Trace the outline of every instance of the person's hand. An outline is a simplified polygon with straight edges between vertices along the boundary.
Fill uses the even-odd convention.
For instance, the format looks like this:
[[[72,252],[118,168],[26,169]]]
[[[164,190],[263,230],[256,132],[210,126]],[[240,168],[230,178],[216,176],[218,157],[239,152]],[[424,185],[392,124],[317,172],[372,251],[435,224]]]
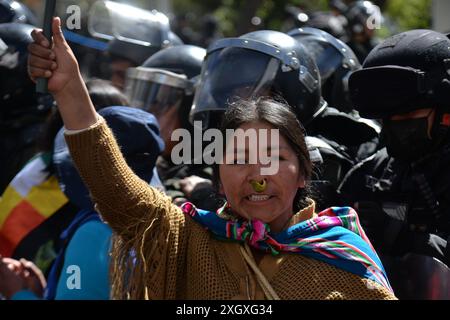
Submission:
[[[25,281],[20,274],[20,263],[16,260],[8,258],[4,258],[0,256],[0,294],[9,299],[16,293],[27,288]]]
[[[33,30],[32,35],[34,42],[29,45],[28,72],[32,80],[41,77],[48,79],[48,89],[53,95],[56,101],[66,129],[73,130],[85,129],[97,122],[98,118],[79,70],[77,61],[72,51],[67,43],[61,30],[61,22],[59,18],[54,18],[52,24],[53,37],[52,48],[40,29]]]
[[[44,291],[47,284],[44,276],[41,270],[32,262],[24,259],[20,259],[21,268],[21,272],[20,274],[24,280],[26,284],[27,289],[31,291],[39,297],[43,297]]]
[[[52,23],[53,39],[51,48],[49,41],[45,37],[41,29],[34,29],[31,34],[34,41],[28,47],[29,54],[28,59],[28,72],[30,77],[34,82],[39,77],[48,79],[48,88],[49,92],[56,94],[60,93],[72,81],[78,81],[79,77],[79,70],[77,61],[71,49],[65,40],[61,30],[61,23],[60,18],[54,18]]]
[[[0,254],[0,261],[7,265],[7,267],[11,270],[16,273],[20,273],[21,268],[21,264],[20,261],[10,258],[6,257],[2,257]]]
[[[10,258],[0,258],[0,293],[9,299],[17,292],[23,290],[29,290],[39,297],[43,297],[44,290],[46,286],[46,281],[42,271],[32,262],[21,258],[20,261]]]
[[[210,180],[202,178],[198,176],[193,175],[180,180],[180,187],[182,192],[189,198],[194,190],[199,188],[212,186],[212,184]]]

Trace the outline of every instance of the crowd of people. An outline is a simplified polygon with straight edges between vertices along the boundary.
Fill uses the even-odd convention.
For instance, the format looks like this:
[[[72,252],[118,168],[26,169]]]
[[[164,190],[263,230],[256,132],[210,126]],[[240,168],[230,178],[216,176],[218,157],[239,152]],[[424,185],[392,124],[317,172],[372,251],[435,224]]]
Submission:
[[[0,1],[1,10],[11,14],[0,17],[0,196],[0,299],[24,300],[33,299],[201,299],[450,299],[450,184],[448,179],[450,155],[450,36],[431,30],[408,30],[374,44],[373,31],[364,23],[375,10],[370,1],[355,1],[345,9],[352,36],[348,41],[318,22],[323,15],[311,16],[310,22],[287,31],[259,30],[231,38],[209,37],[207,49],[188,42],[155,18],[150,24],[158,36],[148,46],[132,40],[133,34],[111,39],[102,55],[108,58],[109,79],[83,78],[83,61],[62,29],[60,17],[52,19],[52,39],[47,39],[15,1]],[[34,86],[38,78],[46,78],[49,94],[37,94]],[[180,131],[193,139],[183,142],[183,163],[174,158],[180,151]],[[332,1],[334,10],[343,10],[338,1]],[[261,154],[268,154],[271,162],[265,162]],[[256,132],[254,141],[246,132]],[[276,172],[266,172],[275,163]],[[245,132],[241,145],[239,132]]]

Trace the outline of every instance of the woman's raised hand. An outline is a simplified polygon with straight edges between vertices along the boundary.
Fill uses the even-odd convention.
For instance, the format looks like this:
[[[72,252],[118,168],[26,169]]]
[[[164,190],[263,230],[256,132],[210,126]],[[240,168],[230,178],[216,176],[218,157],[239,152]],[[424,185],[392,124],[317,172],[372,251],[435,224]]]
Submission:
[[[53,39],[53,45],[51,48],[49,41],[45,37],[42,30],[34,29],[31,35],[34,41],[28,47],[29,54],[28,63],[28,70],[30,78],[34,81],[40,77],[48,79],[48,88],[51,93],[56,94],[60,93],[67,85],[71,81],[75,81],[79,73],[78,64],[74,54],[65,40],[61,30],[61,22],[59,18],[54,18],[52,23]]]
[[[64,122],[66,129],[83,129],[88,127],[97,121],[97,116],[80,73],[77,61],[71,49],[67,43],[61,30],[61,22],[60,18],[54,18],[52,22],[53,40],[52,47],[41,31],[37,29],[33,30],[32,35],[34,42],[29,45],[28,72],[31,79],[35,81],[38,77],[48,78],[48,90],[53,94]]]

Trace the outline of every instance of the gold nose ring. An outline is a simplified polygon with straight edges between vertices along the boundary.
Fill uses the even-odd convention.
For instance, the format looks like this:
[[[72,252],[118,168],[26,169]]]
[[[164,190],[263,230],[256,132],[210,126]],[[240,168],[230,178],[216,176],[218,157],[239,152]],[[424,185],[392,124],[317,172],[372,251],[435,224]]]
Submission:
[[[262,181],[251,180],[250,183],[251,184],[253,189],[257,192],[260,193],[266,190],[267,186],[267,180],[265,179],[260,180]]]

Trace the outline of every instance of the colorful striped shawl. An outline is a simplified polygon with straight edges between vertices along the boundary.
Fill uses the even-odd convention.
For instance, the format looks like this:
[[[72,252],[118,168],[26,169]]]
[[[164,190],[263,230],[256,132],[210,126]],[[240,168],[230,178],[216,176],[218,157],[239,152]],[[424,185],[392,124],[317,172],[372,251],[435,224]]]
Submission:
[[[268,225],[258,220],[246,221],[238,219],[226,219],[223,214],[227,205],[214,212],[197,209],[192,203],[185,203],[182,207],[183,212],[191,217],[197,222],[213,233],[216,238],[242,242],[246,242],[253,247],[276,255],[282,252],[292,252],[325,262],[343,270],[374,281],[391,291],[391,287],[382,264],[360,224],[358,216],[351,207],[331,207],[321,212],[312,218],[301,222],[277,234],[271,233]]]

